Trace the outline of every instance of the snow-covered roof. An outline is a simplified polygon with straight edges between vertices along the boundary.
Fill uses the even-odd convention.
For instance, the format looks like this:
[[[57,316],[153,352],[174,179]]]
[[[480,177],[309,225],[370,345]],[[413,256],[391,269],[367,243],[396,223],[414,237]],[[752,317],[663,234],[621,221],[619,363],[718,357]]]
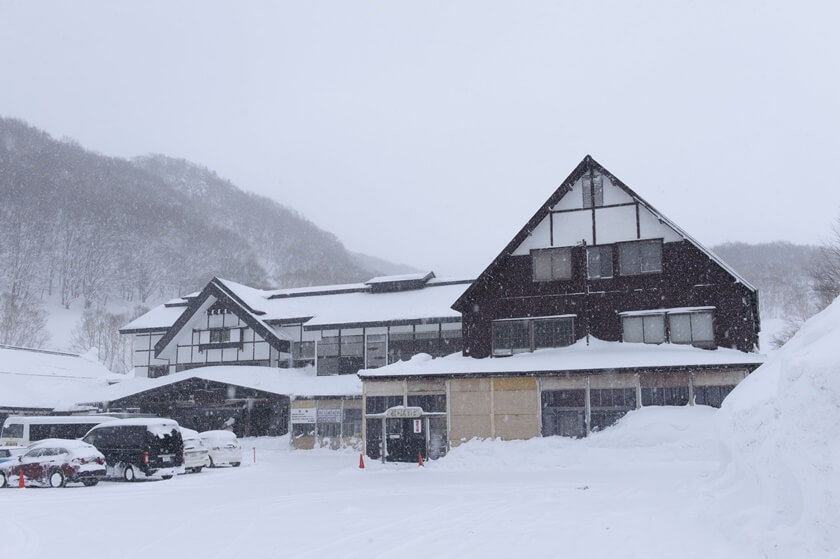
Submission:
[[[101,364],[91,357],[74,354],[7,346],[0,346],[0,407],[16,408],[52,409],[61,406],[68,401],[74,401],[93,389],[103,388],[126,377],[111,373]]]
[[[397,275],[381,276],[373,278],[365,282],[366,285],[386,283],[393,283],[413,281],[427,281],[430,279],[435,277],[433,272],[421,272],[417,273],[413,273]]]
[[[638,343],[607,342],[590,337],[589,346],[583,339],[568,347],[539,350],[532,353],[517,354],[509,357],[476,359],[463,356],[459,353],[440,358],[433,358],[426,354],[415,355],[411,360],[398,362],[381,368],[363,370],[358,373],[361,378],[366,379],[407,376],[450,376],[484,374],[510,374],[586,371],[701,366],[759,366],[763,361],[762,355],[723,348],[707,350],[685,345],[669,344],[657,345]]]
[[[117,385],[90,392],[80,403],[96,403],[113,401],[194,378],[241,386],[257,390],[294,397],[345,396],[361,396],[361,382],[356,375],[317,376],[313,367],[298,369],[282,369],[258,366],[212,366],[197,368],[153,379],[140,377],[135,377]]]
[[[471,280],[463,279],[431,278],[423,288],[397,292],[371,293],[370,286],[363,284],[349,284],[280,290],[260,290],[228,280],[218,279],[213,280],[253,312],[254,318],[262,323],[305,322],[306,326],[319,328],[341,324],[357,324],[408,321],[420,322],[432,319],[460,319],[460,313],[452,309],[451,305],[467,288]],[[164,331],[172,326],[185,311],[186,307],[160,305],[122,328],[121,333],[130,333],[147,330],[157,330]],[[388,283],[389,278],[401,278],[406,276],[390,276],[373,279]]]
[[[153,308],[149,311],[124,326],[119,330],[123,333],[130,333],[147,330],[157,330],[164,331],[172,325],[185,310],[186,300],[184,300],[184,305],[173,306],[168,302]]]

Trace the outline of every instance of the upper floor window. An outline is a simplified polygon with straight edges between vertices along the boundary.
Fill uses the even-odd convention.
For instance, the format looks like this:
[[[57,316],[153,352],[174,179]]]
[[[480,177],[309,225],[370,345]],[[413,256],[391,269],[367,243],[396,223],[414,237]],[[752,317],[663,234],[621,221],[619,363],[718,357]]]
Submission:
[[[667,341],[678,344],[690,344],[703,347],[711,347],[715,345],[713,322],[713,312],[709,310],[688,311],[674,309],[642,314],[636,314],[630,313],[622,318],[622,339],[626,342],[649,343],[659,344]]]
[[[502,356],[533,351],[537,349],[568,346],[574,343],[574,316],[564,316],[562,317],[504,320],[494,321],[492,326],[493,348],[493,355]]]
[[[659,240],[648,240],[623,243],[619,243],[619,271],[621,275],[637,275],[662,271],[662,242]]]
[[[558,248],[535,250],[531,252],[532,258],[533,280],[538,281],[569,280],[572,276],[572,254],[570,246],[563,248]]]
[[[603,176],[599,174],[594,176],[587,174],[582,179],[583,203],[583,207],[586,208],[599,207],[604,205],[603,196]]]
[[[214,343],[225,343],[230,341],[230,329],[226,328],[214,328],[210,330],[210,336],[209,340],[211,344]]]
[[[589,279],[613,278],[613,249],[612,245],[602,245],[600,246],[592,246],[587,248],[587,274]]]

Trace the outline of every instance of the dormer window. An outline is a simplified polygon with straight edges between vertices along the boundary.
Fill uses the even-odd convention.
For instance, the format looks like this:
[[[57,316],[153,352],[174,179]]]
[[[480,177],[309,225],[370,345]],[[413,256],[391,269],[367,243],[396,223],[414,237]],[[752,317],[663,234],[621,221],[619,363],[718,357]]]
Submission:
[[[603,175],[599,174],[595,175],[587,174],[582,179],[583,203],[583,208],[589,208],[604,206],[603,193]]]
[[[225,343],[230,341],[230,329],[226,328],[215,328],[210,330],[210,343]]]
[[[572,278],[572,257],[571,248],[567,247],[563,248],[556,248],[535,250],[531,252],[532,258],[532,265],[533,281],[545,281],[568,280]]]

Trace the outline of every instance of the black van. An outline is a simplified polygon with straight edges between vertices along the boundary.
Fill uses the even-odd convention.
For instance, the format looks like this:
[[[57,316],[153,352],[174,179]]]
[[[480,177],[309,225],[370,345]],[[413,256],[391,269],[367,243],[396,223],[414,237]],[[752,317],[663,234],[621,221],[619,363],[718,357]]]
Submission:
[[[139,478],[157,478],[168,479],[179,473],[184,473],[184,446],[178,424],[174,420],[155,418],[134,418],[109,421],[93,428],[84,436],[83,441],[93,445],[105,456],[107,473],[108,478],[121,478],[127,481],[133,481]]]

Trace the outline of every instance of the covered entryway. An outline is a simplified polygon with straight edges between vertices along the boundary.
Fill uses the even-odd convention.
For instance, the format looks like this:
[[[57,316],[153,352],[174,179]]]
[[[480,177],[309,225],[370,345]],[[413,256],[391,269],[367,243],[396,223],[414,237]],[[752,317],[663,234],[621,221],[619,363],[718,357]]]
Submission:
[[[368,456],[380,458],[384,461],[404,462],[416,462],[419,455],[424,459],[437,458],[445,454],[445,433],[439,433],[440,425],[445,425],[446,412],[426,412],[420,407],[394,406],[379,414],[366,414],[368,434]],[[442,449],[439,441],[444,441]],[[435,420],[440,417],[443,421]]]

